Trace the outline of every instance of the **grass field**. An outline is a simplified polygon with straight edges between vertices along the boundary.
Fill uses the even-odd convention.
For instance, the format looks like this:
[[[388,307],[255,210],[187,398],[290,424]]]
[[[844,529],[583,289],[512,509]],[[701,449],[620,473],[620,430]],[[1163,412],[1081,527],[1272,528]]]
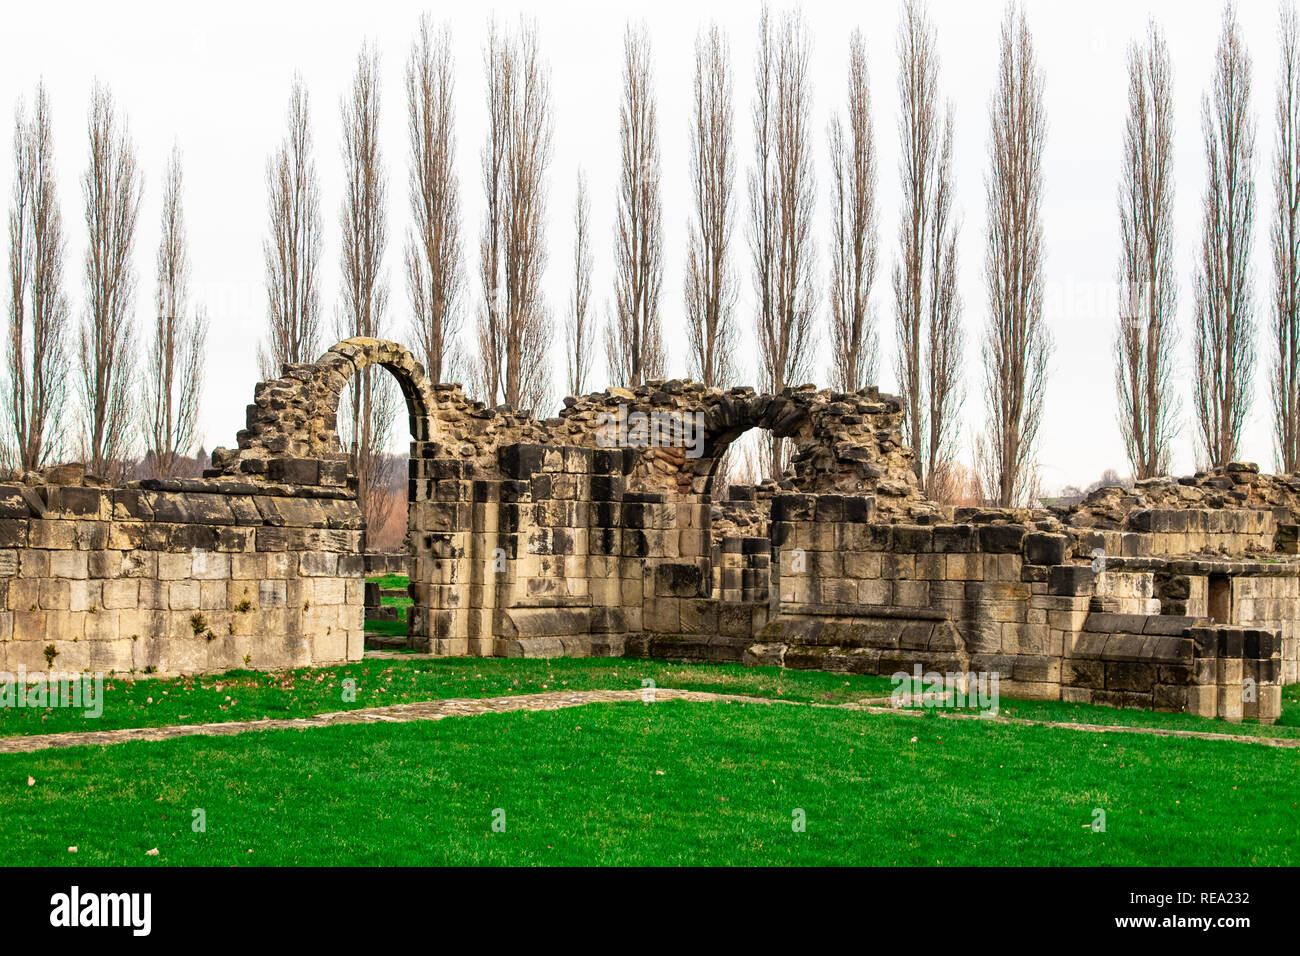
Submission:
[[[388,658],[340,666],[272,672],[237,670],[225,674],[166,679],[109,678],[105,681],[103,711],[97,719],[71,708],[0,708],[0,738],[7,736],[301,716],[391,704],[461,697],[473,698],[563,690],[640,689],[648,679],[657,686],[828,704],[888,696],[894,687],[888,677],[628,658],[483,659]],[[1228,722],[1185,715],[1057,702],[1001,699],[999,714],[1009,718],[1149,727],[1275,737],[1300,737],[1300,684],[1284,688],[1282,717],[1276,725]]]
[[[594,704],[560,711],[481,714],[427,722],[350,725],[0,754],[0,809],[11,865],[535,864],[1300,865],[1300,750],[1139,734],[1093,734],[1061,728],[809,707],[663,701],[655,704]],[[368,659],[350,665],[269,673],[245,671],[176,679],[108,679],[101,718],[64,708],[0,708],[0,736],[293,717],[395,703],[571,690],[683,688],[825,705],[889,696],[890,678],[635,659]],[[1002,717],[1300,738],[1300,685],[1284,689],[1283,718],[1273,726],[1054,702],[1000,700]],[[1105,832],[1093,831],[1097,810],[1105,811]]]
[[[665,702],[600,705],[552,712],[488,714],[429,723],[347,726],[0,755],[0,819],[5,820],[6,862],[31,865],[518,864],[906,864],[1293,865],[1300,863],[1299,752],[1226,742],[1106,734],[809,708]],[[1097,809],[1105,811],[1105,832],[1092,830]],[[194,832],[195,810],[202,810],[206,831]]]
[[[364,623],[364,630],[368,633],[387,636],[406,636],[406,622],[407,610],[413,602],[409,596],[391,597],[384,596],[380,599],[383,606],[394,606],[399,608],[397,620],[388,620],[366,619]],[[367,583],[377,583],[382,590],[406,590],[410,579],[405,575],[388,574],[366,579]]]
[[[732,693],[809,702],[834,703],[890,693],[889,678],[725,665],[682,664],[658,660],[575,658],[539,659],[413,659],[371,659],[348,665],[276,672],[244,671],[171,679],[106,679],[102,716],[93,719],[72,708],[0,708],[0,736],[100,730],[268,718],[287,718],[373,706],[458,697],[474,698],[559,690],[640,689],[646,679],[657,686]],[[355,699],[345,699],[346,681],[354,681]]]

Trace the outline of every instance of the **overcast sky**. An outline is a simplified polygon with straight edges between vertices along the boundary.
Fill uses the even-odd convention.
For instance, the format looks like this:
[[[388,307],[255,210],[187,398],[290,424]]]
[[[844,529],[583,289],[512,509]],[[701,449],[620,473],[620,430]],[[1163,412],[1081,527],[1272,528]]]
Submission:
[[[468,275],[473,279],[483,204],[477,169],[485,123],[482,53],[490,11],[510,26],[524,8],[536,15],[552,76],[556,143],[550,171],[547,294],[557,317],[562,317],[571,252],[573,183],[579,165],[589,174],[596,264],[593,292],[603,313],[612,297],[612,255],[618,151],[618,102],[623,32],[628,21],[645,21],[650,31],[660,120],[666,273],[661,306],[671,376],[687,371],[681,293],[688,207],[688,129],[694,38],[700,26],[716,18],[730,39],[734,67],[739,190],[750,162],[750,115],[758,7],[755,3],[661,0],[651,3],[301,3],[232,0],[187,9],[174,3],[51,3],[13,5],[0,32],[0,105],[9,110],[44,77],[51,98],[60,195],[69,240],[67,278],[78,320],[82,314],[84,233],[79,182],[85,163],[85,123],[91,85],[96,78],[110,86],[131,127],[146,182],[135,259],[140,283],[135,320],[143,332],[151,318],[162,170],[173,142],[183,151],[194,302],[207,305],[212,320],[200,430],[206,446],[232,445],[257,378],[256,348],[266,332],[262,245],[267,230],[265,166],[281,138],[292,74],[301,71],[311,96],[326,231],[322,291],[330,328],[339,296],[338,219],[342,174],[339,103],[364,38],[376,42],[383,58],[383,148],[390,184],[389,337],[411,343],[399,255],[407,226],[403,67],[421,11],[450,22],[456,51],[458,154]],[[1029,2],[1029,21],[1046,82],[1047,142],[1045,157],[1046,318],[1056,342],[1039,455],[1046,487],[1088,483],[1109,467],[1128,473],[1116,417],[1112,361],[1119,231],[1116,204],[1126,92],[1125,51],[1152,17],[1165,29],[1174,69],[1176,218],[1181,345],[1176,380],[1183,407],[1173,463],[1180,474],[1195,466],[1190,393],[1191,284],[1204,178],[1199,110],[1211,77],[1222,8],[1218,2],[1094,0],[1084,3]],[[880,173],[881,273],[872,294],[882,335],[881,388],[895,392],[892,295],[886,278],[897,256],[898,176],[897,0],[844,3],[803,2],[813,42],[814,127],[818,130],[819,280],[826,287],[828,218],[825,124],[844,105],[849,33],[859,26],[867,43]],[[963,457],[984,416],[978,349],[987,315],[983,263],[989,102],[1002,3],[997,0],[931,0],[942,62],[941,93],[956,105],[956,206],[963,219],[960,286],[968,335]],[[1266,339],[1271,287],[1268,238],[1277,50],[1277,7],[1267,0],[1243,4],[1239,15],[1254,65],[1253,111],[1260,124],[1256,154],[1258,191],[1254,262],[1260,355],[1253,408],[1241,456],[1273,467]],[[741,277],[740,326],[750,329],[752,280],[743,232],[734,243]],[[7,197],[13,173],[7,136],[0,167]],[[740,359],[754,383],[755,348],[747,342]],[[563,365],[557,339],[554,361],[557,408]],[[819,314],[819,343],[827,341],[825,300]],[[827,346],[821,345],[818,383],[825,383]],[[472,280],[468,304],[476,309],[482,297]],[[591,387],[605,385],[599,360]]]

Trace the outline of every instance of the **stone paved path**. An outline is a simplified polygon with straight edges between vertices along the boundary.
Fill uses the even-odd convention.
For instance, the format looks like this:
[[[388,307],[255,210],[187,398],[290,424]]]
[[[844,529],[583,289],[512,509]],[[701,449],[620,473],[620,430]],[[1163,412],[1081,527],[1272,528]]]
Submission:
[[[484,698],[456,698],[391,705],[322,714],[301,718],[213,723],[8,737],[0,738],[0,754],[32,752],[48,749],[160,740],[189,736],[226,736],[266,730],[305,729],[335,725],[439,720],[448,717],[497,712],[555,710],[591,704],[644,701],[642,689],[618,690],[562,691]],[[1088,724],[1003,717],[984,717],[974,713],[940,712],[943,719],[974,720],[992,723],[1050,727],[1096,733],[1118,733],[1227,741],[1300,750],[1300,738],[1283,738],[1123,725]],[[919,717],[923,710],[893,708],[888,697],[837,704],[810,704],[780,699],[659,687],[653,690],[654,701],[728,702],[853,710],[861,713]]]
[[[0,753],[30,752],[53,748],[111,744],[142,740],[160,740],[186,736],[224,736],[264,730],[305,729],[342,724],[425,721],[439,720],[446,717],[496,712],[554,710],[596,703],[610,703],[642,700],[642,689],[623,690],[565,691],[485,698],[456,698],[382,706],[329,713],[300,718],[213,723],[22,736],[0,738]],[[792,703],[766,698],[662,688],[654,688],[655,701],[675,699],[703,702],[727,701],[759,704]]]
[[[1205,731],[1183,730],[1168,728],[1037,720],[1028,718],[986,717],[974,712],[939,712],[943,719],[975,720],[989,723],[1056,728],[1096,733],[1117,733],[1249,743],[1288,749],[1300,749],[1300,738],[1284,738]],[[850,703],[837,706],[848,709],[899,715],[920,716],[923,712],[915,709],[906,710],[890,707],[887,700],[879,705],[877,701]]]

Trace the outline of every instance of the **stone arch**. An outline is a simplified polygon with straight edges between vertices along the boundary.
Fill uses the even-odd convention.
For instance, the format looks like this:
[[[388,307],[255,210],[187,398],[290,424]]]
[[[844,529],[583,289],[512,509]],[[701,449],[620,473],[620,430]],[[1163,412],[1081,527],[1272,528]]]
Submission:
[[[246,427],[237,433],[237,448],[213,450],[213,471],[217,475],[273,481],[296,485],[345,486],[348,458],[338,439],[338,406],[343,389],[356,373],[370,366],[382,366],[393,375],[406,401],[412,442],[431,442],[435,416],[463,419],[474,406],[466,401],[459,385],[430,383],[422,365],[406,347],[387,340],[357,337],[345,340],[329,348],[316,362],[283,365],[281,378],[260,382],[254,389],[254,402],[247,407]]]
[[[918,496],[911,467],[911,451],[901,439],[901,401],[871,388],[848,394],[807,386],[786,388],[777,394],[759,392],[747,386],[721,390],[690,382],[656,380],[630,389],[618,388],[568,401],[561,419],[578,434],[599,445],[612,443],[599,437],[614,423],[620,432],[629,431],[633,414],[645,421],[659,415],[680,422],[700,448],[696,455],[679,443],[673,448],[651,442],[637,449],[636,459],[628,470],[628,489],[637,492],[659,492],[707,497],[713,493],[718,465],[727,448],[743,433],[758,427],[793,441],[795,447],[788,491],[883,494],[914,501]]]
[[[336,344],[310,366],[310,375],[304,383],[304,397],[309,405],[308,454],[323,461],[340,460],[347,469],[350,459],[338,436],[338,413],[343,390],[365,369],[378,366],[388,371],[396,381],[406,403],[411,440],[411,456],[422,459],[431,436],[433,416],[439,399],[422,365],[406,347],[392,341],[354,336]],[[404,549],[407,565],[408,589],[412,602],[407,611],[406,642],[424,649],[427,642],[431,612],[430,591],[426,579],[434,572],[418,559],[427,549],[421,549],[419,513],[421,505],[416,494],[409,494],[407,502],[407,530]]]
[[[343,390],[354,376],[369,367],[379,366],[389,371],[397,382],[406,402],[412,439],[416,441],[429,441],[430,418],[438,400],[422,365],[406,347],[392,341],[354,336],[334,345],[316,362],[309,366],[310,374],[304,390],[312,408],[308,432],[309,454],[318,457],[342,452],[337,432],[338,407]]]
[[[411,489],[428,484],[426,473],[438,456],[457,454],[432,442],[436,415],[447,421],[438,430],[450,437],[464,435],[463,418],[472,408],[457,385],[433,384],[411,351],[396,342],[356,336],[333,345],[316,362],[283,365],[281,377],[257,384],[245,427],[237,434],[238,448],[213,450],[213,473],[248,481],[266,481],[294,486],[314,496],[350,500],[352,528],[360,528],[360,505],[349,480],[350,460],[338,437],[338,410],[342,391],[358,372],[375,365],[384,368],[395,378],[407,404],[411,440]],[[409,495],[407,517],[407,549],[414,605],[408,617],[408,641],[427,641],[432,605],[430,583],[441,570],[432,554],[447,544],[418,534],[420,509],[429,496]]]
[[[815,407],[810,402],[799,400],[799,392],[778,396],[746,390],[737,394],[729,393],[706,414],[705,453],[693,465],[692,490],[712,498],[716,495],[719,468],[727,451],[744,434],[755,429],[768,431],[774,436],[791,439],[795,443],[796,455],[807,452],[811,439],[810,431],[807,427]]]

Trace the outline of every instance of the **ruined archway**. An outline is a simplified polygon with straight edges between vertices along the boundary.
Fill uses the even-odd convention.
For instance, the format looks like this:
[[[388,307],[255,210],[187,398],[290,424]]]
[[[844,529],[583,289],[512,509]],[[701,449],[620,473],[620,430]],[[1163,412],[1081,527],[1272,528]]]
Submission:
[[[350,459],[338,436],[338,410],[343,390],[358,373],[371,366],[383,367],[395,378],[406,404],[411,442],[407,513],[407,544],[412,607],[407,620],[407,642],[415,647],[427,643],[430,617],[431,583],[439,573],[437,552],[443,549],[420,524],[418,503],[433,498],[431,459],[445,452],[431,441],[434,431],[433,418],[439,405],[466,405],[458,387],[431,384],[420,362],[405,347],[391,341],[357,337],[333,345],[315,363],[285,364],[281,378],[260,383],[255,389],[253,405],[248,406],[246,427],[238,433],[238,449],[214,451],[214,466],[224,474],[298,486],[317,486],[322,494],[348,495],[355,492],[355,477],[349,473]],[[360,502],[356,503],[354,519],[360,528]]]
[[[408,349],[381,339],[350,339],[332,347],[315,363],[285,366],[282,377],[259,384],[236,450],[213,452],[219,475],[285,486],[294,498],[336,498],[331,523],[308,536],[340,550],[360,550],[361,514],[337,430],[340,395],[356,373],[376,364],[393,373],[407,401],[411,437],[407,539],[410,565],[408,646],[441,654],[554,653],[572,648],[619,647],[622,635],[642,632],[640,618],[663,606],[653,600],[642,605],[639,581],[708,599],[722,561],[711,529],[718,462],[738,436],[757,427],[789,439],[795,444],[791,469],[772,491],[782,494],[852,496],[857,504],[897,513],[924,506],[900,435],[901,403],[870,388],[848,394],[802,386],[767,395],[747,387],[719,389],[681,380],[662,380],[566,399],[559,416],[541,419],[506,406],[467,401],[458,385],[432,384]],[[741,577],[738,598],[757,601],[763,593],[760,570],[771,521],[765,512],[741,546],[755,574]],[[653,621],[650,631],[662,631],[668,622]],[[636,435],[637,421],[652,433]]]
[[[315,405],[309,439],[319,446],[322,456],[344,453],[349,464],[348,485],[355,493],[363,521],[367,581],[379,579],[366,585],[365,619],[378,618],[374,634],[366,622],[366,646],[381,648],[399,646],[426,648],[429,616],[429,570],[417,558],[419,523],[417,516],[419,483],[409,462],[400,460],[401,474],[386,473],[381,494],[388,495],[393,479],[406,480],[405,530],[400,547],[401,560],[382,555],[391,549],[391,541],[381,544],[378,527],[369,527],[371,489],[367,486],[384,471],[365,479],[362,469],[367,466],[355,459],[355,435],[350,450],[341,439],[339,413],[344,391],[351,386],[355,388],[372,367],[384,368],[396,382],[406,406],[411,452],[420,456],[431,433],[430,415],[437,402],[422,366],[407,348],[392,342],[356,337],[335,345],[315,364],[311,383]],[[405,596],[411,598],[405,613],[387,605],[384,577],[396,573],[406,578]],[[399,416],[392,423],[394,432],[401,428]],[[391,621],[403,621],[394,634]],[[372,567],[371,551],[377,559]]]
[[[412,441],[426,441],[429,437],[429,416],[437,401],[423,367],[406,347],[390,341],[359,337],[345,340],[330,348],[311,368],[311,377],[307,384],[314,410],[308,439],[312,446],[325,454],[342,451],[337,434],[337,412],[343,390],[354,375],[369,367],[380,366],[390,372],[398,384],[406,404]]]

